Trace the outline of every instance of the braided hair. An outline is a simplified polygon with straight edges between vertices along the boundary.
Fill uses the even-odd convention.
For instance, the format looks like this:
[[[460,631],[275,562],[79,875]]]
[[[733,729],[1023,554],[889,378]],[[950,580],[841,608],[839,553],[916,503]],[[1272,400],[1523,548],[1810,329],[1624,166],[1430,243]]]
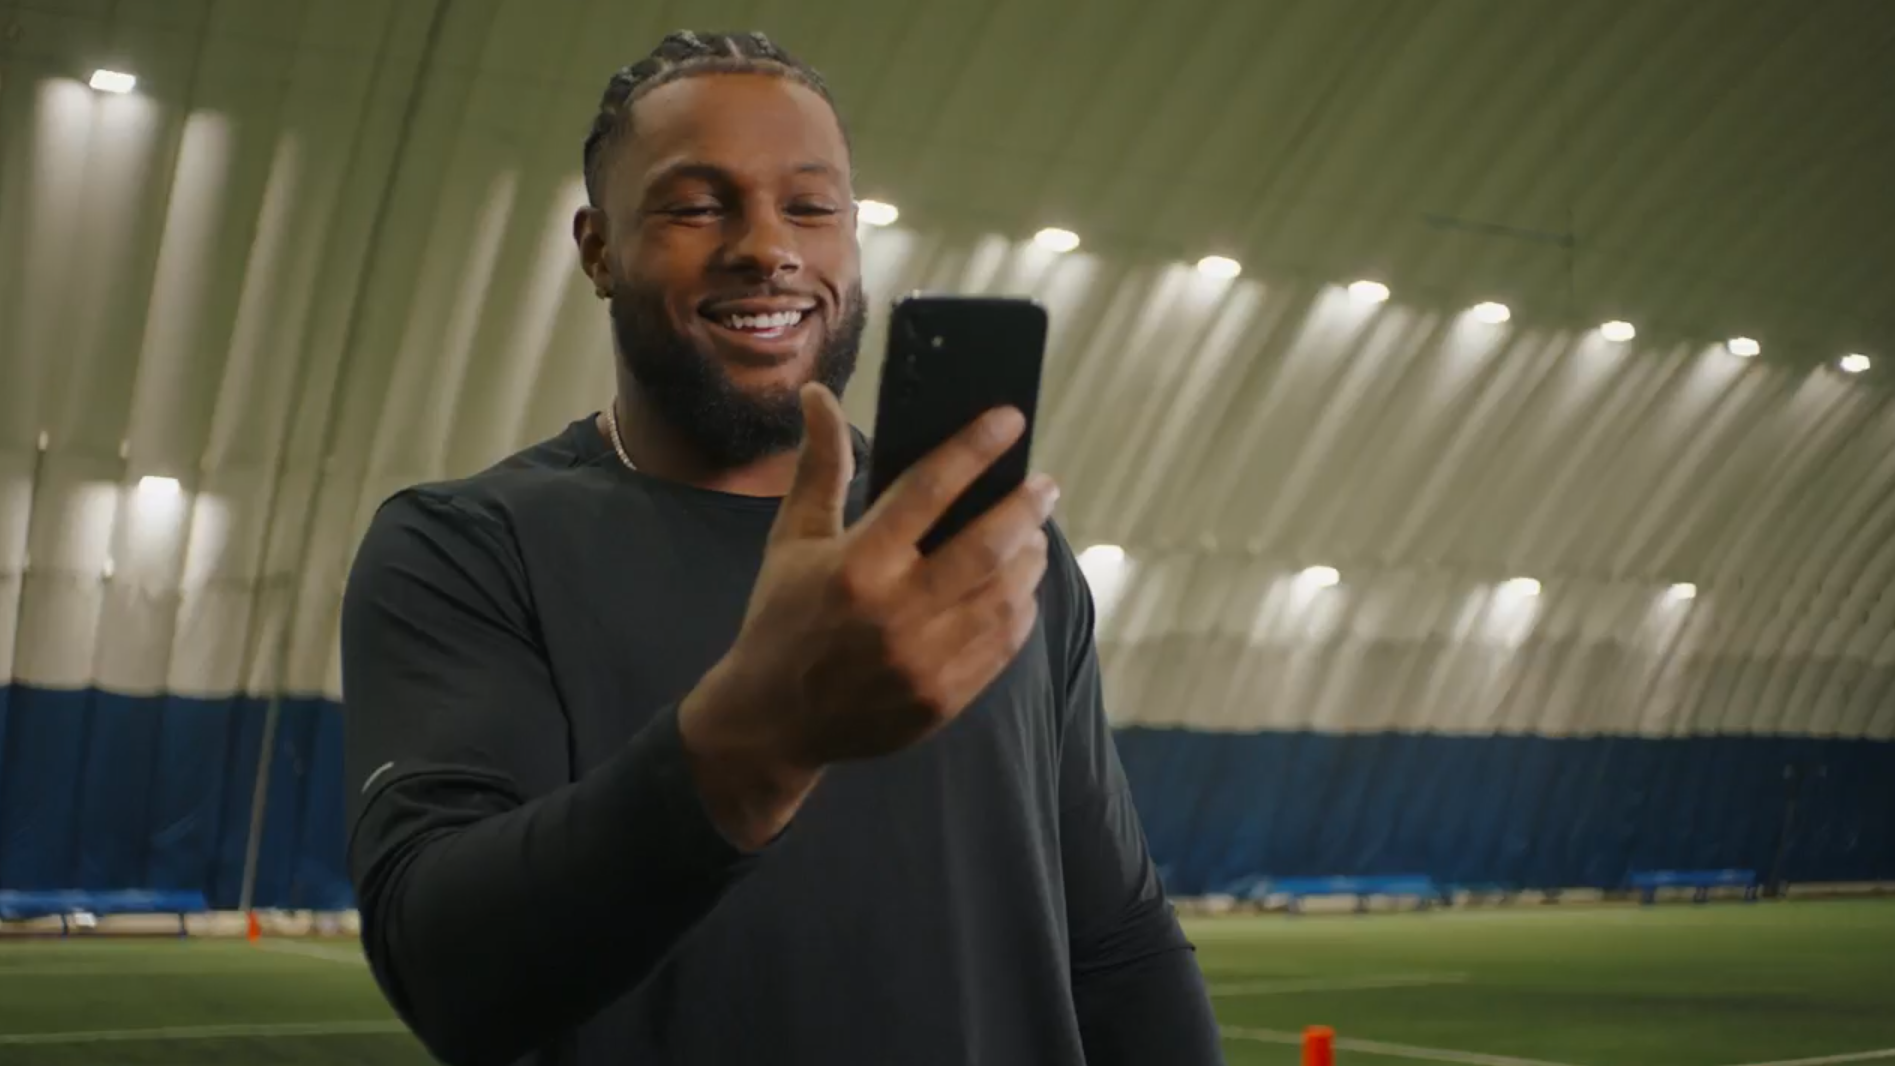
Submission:
[[[601,198],[598,186],[608,148],[630,129],[632,104],[654,88],[687,77],[710,73],[753,73],[785,78],[816,92],[835,110],[837,106],[821,74],[759,33],[726,33],[702,34],[687,30],[670,33],[643,59],[614,73],[605,89],[583,151],[583,174],[590,203],[598,207]]]

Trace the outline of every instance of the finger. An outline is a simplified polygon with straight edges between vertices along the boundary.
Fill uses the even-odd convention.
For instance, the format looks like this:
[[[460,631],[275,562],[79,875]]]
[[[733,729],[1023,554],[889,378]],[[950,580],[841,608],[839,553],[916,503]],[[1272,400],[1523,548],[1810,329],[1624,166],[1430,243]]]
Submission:
[[[877,549],[912,550],[948,507],[1001,455],[1018,440],[1026,425],[1023,415],[1013,407],[999,407],[983,414],[899,475],[857,527],[859,540],[873,543]]]
[[[918,598],[943,606],[962,598],[997,572],[1026,547],[1035,543],[1043,554],[1045,546],[1044,525],[1050,517],[1058,497],[1058,486],[1047,476],[1037,474],[938,548],[915,572]]]
[[[771,532],[771,540],[828,537],[841,533],[849,481],[853,474],[854,459],[847,421],[834,395],[822,384],[810,383],[800,391],[805,431],[792,484],[781,504]]]
[[[1021,552],[992,580],[943,619],[939,639],[953,650],[940,678],[942,690],[951,694],[957,706],[976,698],[1015,657],[1031,636],[1039,615],[1038,590],[1047,566],[1047,556],[1043,546]]]
[[[966,588],[954,600],[935,603],[918,603],[918,597],[908,597],[915,617],[925,618],[921,638],[943,658],[958,656],[962,648],[1001,625],[1022,600],[1034,596],[1047,566],[1046,536],[1042,531],[1033,530],[1021,548],[983,579]]]

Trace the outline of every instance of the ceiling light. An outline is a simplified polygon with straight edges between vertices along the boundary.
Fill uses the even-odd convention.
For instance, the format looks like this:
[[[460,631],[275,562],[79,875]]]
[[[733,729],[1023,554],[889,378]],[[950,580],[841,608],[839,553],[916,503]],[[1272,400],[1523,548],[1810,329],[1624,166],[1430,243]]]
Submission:
[[[1386,302],[1390,297],[1390,290],[1388,286],[1380,282],[1365,279],[1353,282],[1348,288],[1351,298],[1357,302],[1372,304]]]
[[[1604,323],[1600,328],[1600,333],[1606,340],[1620,343],[1632,340],[1636,335],[1636,329],[1631,323],[1615,320]]]
[[[1839,365],[1842,370],[1849,373],[1861,373],[1871,368],[1871,360],[1867,356],[1859,354],[1848,354],[1841,359]]]
[[[1096,544],[1087,548],[1078,555],[1077,562],[1085,579],[1095,592],[1114,594],[1127,571],[1127,558],[1124,549],[1115,544]]]
[[[132,74],[102,69],[94,71],[89,83],[92,88],[99,91],[117,94],[128,94],[135,88],[137,79]]]
[[[142,494],[157,496],[172,496],[180,492],[181,488],[180,482],[176,478],[150,475],[142,476],[138,483],[138,491]]]
[[[92,88],[99,91],[117,94],[128,94],[135,88],[137,79],[133,74],[101,69],[94,71],[89,83]]]
[[[1539,595],[1541,591],[1541,585],[1537,580],[1529,577],[1517,577],[1504,582],[1499,589],[1500,594],[1508,598],[1531,598]]]
[[[1667,599],[1676,602],[1687,601],[1695,599],[1697,595],[1697,587],[1691,583],[1678,583],[1672,585],[1667,591]]]
[[[1041,247],[1057,253],[1071,252],[1081,244],[1078,235],[1068,230],[1050,227],[1041,230],[1034,236],[1034,242]]]
[[[1205,276],[1217,279],[1233,279],[1240,275],[1242,268],[1240,263],[1234,259],[1217,255],[1210,255],[1199,260],[1196,265],[1197,270]]]
[[[1760,354],[1761,349],[1760,345],[1756,340],[1746,337],[1734,337],[1727,342],[1727,348],[1730,353],[1742,357],[1753,357]]]
[[[895,222],[899,216],[899,211],[894,205],[874,200],[863,200],[858,203],[858,219],[864,224],[877,227],[887,226]]]
[[[1307,588],[1320,589],[1333,587],[1340,583],[1339,570],[1329,566],[1312,566],[1300,572],[1297,578],[1297,583]]]
[[[1473,314],[1479,321],[1490,324],[1499,324],[1507,322],[1511,316],[1510,310],[1506,305],[1490,301],[1478,304],[1473,309]]]

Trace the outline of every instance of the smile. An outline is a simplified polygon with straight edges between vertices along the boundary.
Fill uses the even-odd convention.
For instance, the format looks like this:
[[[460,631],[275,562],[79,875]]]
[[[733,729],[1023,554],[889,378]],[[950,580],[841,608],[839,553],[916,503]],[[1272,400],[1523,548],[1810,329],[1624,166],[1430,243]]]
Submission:
[[[712,317],[713,321],[727,330],[741,333],[760,340],[770,340],[782,338],[800,325],[804,319],[805,312],[797,310],[759,314],[745,314],[735,313]]]
[[[803,354],[820,318],[818,303],[805,296],[776,295],[707,301],[698,310],[727,351],[740,361],[774,366]]]

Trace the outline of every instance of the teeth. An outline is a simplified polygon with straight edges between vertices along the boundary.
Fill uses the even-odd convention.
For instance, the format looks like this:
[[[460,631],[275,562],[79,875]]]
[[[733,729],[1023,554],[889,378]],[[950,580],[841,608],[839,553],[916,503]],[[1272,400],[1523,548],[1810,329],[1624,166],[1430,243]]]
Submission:
[[[722,321],[728,328],[744,330],[767,330],[787,328],[799,324],[803,316],[803,311],[787,311],[761,315],[726,315]]]

